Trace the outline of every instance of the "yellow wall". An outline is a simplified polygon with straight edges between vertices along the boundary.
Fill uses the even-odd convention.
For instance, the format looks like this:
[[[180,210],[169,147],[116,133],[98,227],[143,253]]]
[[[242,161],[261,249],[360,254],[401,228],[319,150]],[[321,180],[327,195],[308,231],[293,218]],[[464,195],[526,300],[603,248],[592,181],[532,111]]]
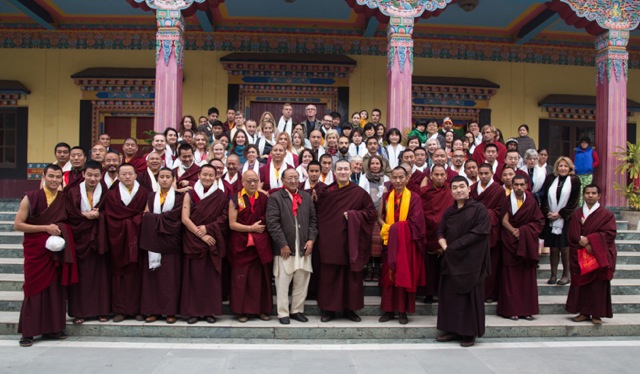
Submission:
[[[31,94],[20,103],[29,106],[29,124],[28,163],[53,161],[52,148],[58,140],[77,145],[79,138],[79,110],[81,91],[69,76],[89,67],[154,67],[154,51],[82,50],[54,50],[0,49],[0,79],[18,80],[31,90]],[[491,99],[492,123],[501,129],[506,137],[513,136],[521,123],[529,124],[533,139],[538,138],[538,119],[545,116],[536,103],[548,94],[568,94],[595,95],[595,68],[587,67],[433,59],[417,58],[415,62],[414,74],[426,76],[451,76],[486,79],[501,85],[498,94]],[[227,105],[227,74],[218,60],[228,52],[186,51],[184,61],[184,72],[183,113],[198,116],[204,114],[210,106],[216,106],[223,111]],[[348,116],[353,112],[363,109],[371,110],[376,107],[383,111],[383,119],[387,112],[386,93],[386,56],[349,56],[357,61],[357,67],[350,79],[350,106]],[[640,71],[631,69],[627,96],[636,101],[640,101]],[[635,115],[636,122],[640,121],[640,115]]]

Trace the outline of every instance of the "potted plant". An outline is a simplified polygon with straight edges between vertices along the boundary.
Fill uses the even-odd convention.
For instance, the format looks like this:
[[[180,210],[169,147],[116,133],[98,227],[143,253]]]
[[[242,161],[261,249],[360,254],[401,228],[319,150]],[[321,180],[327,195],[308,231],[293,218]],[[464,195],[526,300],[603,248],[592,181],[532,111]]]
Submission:
[[[620,162],[615,171],[616,173],[628,175],[628,182],[626,186],[621,185],[618,183],[614,183],[614,189],[620,192],[627,199],[627,209],[620,212],[623,220],[628,221],[629,230],[637,230],[640,219],[640,147],[639,145],[628,142],[626,149],[622,147],[617,147],[622,151],[613,153]]]

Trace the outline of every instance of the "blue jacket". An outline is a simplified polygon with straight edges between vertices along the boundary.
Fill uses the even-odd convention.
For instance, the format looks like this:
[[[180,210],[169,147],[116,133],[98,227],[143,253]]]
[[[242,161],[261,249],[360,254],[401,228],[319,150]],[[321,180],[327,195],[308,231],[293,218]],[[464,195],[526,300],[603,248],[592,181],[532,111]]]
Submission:
[[[574,161],[575,167],[575,171],[577,175],[582,175],[593,174],[594,171],[593,166],[594,161],[593,156],[593,148],[590,146],[585,149],[578,147],[575,150],[575,156]]]

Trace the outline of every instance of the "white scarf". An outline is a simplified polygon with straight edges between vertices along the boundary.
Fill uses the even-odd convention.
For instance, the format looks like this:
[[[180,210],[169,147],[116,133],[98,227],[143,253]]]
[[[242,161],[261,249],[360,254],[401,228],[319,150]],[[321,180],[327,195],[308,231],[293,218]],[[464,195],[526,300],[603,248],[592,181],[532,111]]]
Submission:
[[[278,124],[277,129],[278,134],[284,132],[286,132],[291,136],[293,124],[292,119],[290,117],[288,121],[285,121],[283,116],[281,116]]]
[[[224,176],[224,180],[225,180],[232,185],[237,181],[238,177],[238,174],[237,171],[233,178],[229,179],[228,175],[228,171]]]
[[[332,171],[328,171],[330,172],[326,175],[324,182],[322,179],[323,175],[321,174],[319,178],[319,181],[322,182],[327,185],[327,186],[332,184],[333,182],[334,184],[334,177]]]
[[[282,187],[282,182],[281,178],[283,173],[287,168],[287,165],[284,161],[278,171],[278,176],[280,176],[280,178],[276,178],[275,167],[273,163],[269,163],[270,183],[270,189],[278,188]]]
[[[547,195],[549,207],[550,212],[558,212],[566,206],[568,202],[571,191],[572,184],[571,181],[571,176],[567,176],[561,191],[559,202],[556,198],[556,192],[558,187],[559,177],[556,177],[550,187]],[[558,219],[550,222],[550,226],[552,229],[552,234],[561,235],[564,224],[564,220],[561,216]]]
[[[371,194],[371,189],[369,180],[366,178],[366,174],[362,175],[359,181],[359,186],[365,190],[368,194]],[[377,200],[380,200],[384,192],[385,188],[385,183],[389,181],[389,178],[386,176],[384,176],[380,183],[378,187]]]
[[[479,195],[482,193],[492,185],[494,181],[492,177],[489,181],[489,182],[485,188],[484,188],[480,185],[483,184],[479,181],[478,180],[477,189],[477,194]]]
[[[404,151],[405,147],[399,144],[395,147],[391,145],[386,146],[387,151],[388,155],[389,166],[391,170],[398,166],[399,163],[398,158],[399,154],[403,151]]]
[[[368,151],[364,142],[362,142],[358,147],[353,143],[352,142],[349,146],[348,154],[352,157],[358,156],[362,158],[368,153]]]
[[[414,164],[414,166],[412,168],[412,174],[417,171],[424,172],[424,171],[427,167],[427,162],[420,167]]]
[[[63,173],[71,170],[72,169],[72,165],[70,161],[68,161],[65,165],[61,166]],[[59,164],[58,166],[60,166]]]
[[[584,223],[591,214],[600,207],[600,206],[599,202],[596,202],[592,207],[590,210],[585,202],[582,209],[583,215],[582,213],[581,223],[584,224]]]
[[[99,202],[101,197],[102,191],[102,187],[100,183],[95,187],[93,194],[93,206],[89,202],[88,195],[86,189],[86,181],[81,182],[79,187],[80,189],[81,198],[80,207],[82,212],[88,212],[95,208]]]
[[[287,150],[284,159],[284,163],[287,164],[294,166],[295,164],[292,152],[291,152]]]
[[[217,186],[217,189],[221,190],[223,193],[225,190],[225,186],[222,178],[215,180],[213,184]]]
[[[428,137],[426,142],[424,143],[428,143],[431,140],[438,140],[438,136],[439,134],[437,131],[436,133]]]
[[[215,181],[206,193],[204,191],[204,187],[199,179],[194,186],[194,190],[198,197],[202,200],[209,196],[219,188],[217,184],[216,185]]]
[[[247,132],[246,134],[247,136],[247,143],[250,144],[256,144],[256,143],[258,139],[258,135],[256,131],[253,136]]]
[[[264,138],[266,137],[261,137],[258,142],[259,154],[260,156],[264,154],[265,144],[267,143],[271,145],[272,147],[275,143],[275,138],[272,134],[272,138],[271,140]]]
[[[546,168],[543,166],[539,166],[536,164],[533,169],[532,186],[532,193],[536,193],[540,191],[544,183],[546,176]],[[525,165],[520,169],[528,174],[529,172],[529,168]]]
[[[208,153],[208,152],[201,153],[197,148],[194,152],[194,157],[195,163],[199,166],[201,166],[207,163]]]
[[[157,192],[160,188],[155,176],[149,168],[147,168],[147,172],[151,181],[152,187],[153,192]]]
[[[296,169],[297,172],[298,170],[299,176],[299,182],[303,182],[307,180],[308,179],[307,166],[307,165],[300,164]]]
[[[304,182],[303,190],[310,190],[311,188],[310,183],[308,177]],[[316,183],[317,185],[317,183],[321,183],[321,182],[319,179]]]
[[[118,178],[116,174],[116,177],[113,179],[112,180],[107,171],[104,175],[103,180],[108,188],[110,189],[114,182],[119,179]]]
[[[256,160],[253,165],[252,169],[251,169],[259,175],[259,173],[260,163]],[[246,161],[243,166],[242,170],[242,174],[243,176],[245,172],[249,170],[249,161]]]
[[[171,187],[168,192],[163,205],[160,204],[160,191],[155,193],[153,211],[154,214],[159,214],[171,211],[175,204],[175,190]],[[149,251],[148,254],[149,269],[154,270],[161,266],[161,261],[162,255],[159,253]]]
[[[128,206],[138,191],[139,190],[140,184],[136,181],[134,181],[134,185],[131,192],[125,187],[123,183],[119,183],[118,186],[121,197],[121,201],[123,202],[125,206]]]
[[[515,215],[519,209],[517,202],[516,194],[512,192],[511,194],[510,192],[510,197],[511,209],[512,215],[516,216]],[[526,201],[526,194],[527,193],[523,194],[523,204],[524,206],[524,201]]]
[[[185,167],[179,159],[175,164],[174,169],[178,169],[177,170],[178,177],[181,177],[193,164],[188,167]]]

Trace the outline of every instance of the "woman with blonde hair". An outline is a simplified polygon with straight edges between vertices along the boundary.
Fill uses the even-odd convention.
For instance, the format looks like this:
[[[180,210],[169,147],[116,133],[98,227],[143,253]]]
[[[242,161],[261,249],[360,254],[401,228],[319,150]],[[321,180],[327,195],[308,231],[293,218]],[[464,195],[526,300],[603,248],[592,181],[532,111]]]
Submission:
[[[338,143],[339,135],[337,131],[338,130],[332,129],[327,131],[324,144],[325,153],[326,153],[332,156],[336,155],[338,151]]]
[[[209,143],[209,139],[206,133],[200,131],[195,134],[194,139],[195,146],[194,155],[194,161],[199,167],[207,163],[210,155],[208,144]]]
[[[542,236],[545,242],[545,247],[550,247],[551,276],[547,283],[552,284],[565,285],[570,283],[568,228],[572,213],[578,206],[580,196],[580,180],[575,174],[575,166],[569,157],[560,156],[554,165],[554,172],[546,177],[542,188],[541,209],[546,221]],[[563,271],[561,279],[557,281],[557,271],[561,253]]]
[[[217,140],[212,143],[211,148],[211,152],[209,152],[209,157],[208,162],[210,162],[213,158],[220,159],[225,165],[226,163],[227,152],[224,144],[218,140]]]
[[[263,122],[261,122],[261,135],[257,143],[259,151],[259,159],[261,163],[265,163],[269,156],[272,148],[276,143],[276,138],[274,134],[275,128],[275,123],[271,120],[266,120]]]
[[[274,121],[274,117],[272,113],[268,111],[265,111],[261,116],[261,117],[258,123],[258,133],[261,134],[262,130],[262,126],[264,122],[269,121],[273,123],[275,123]]]
[[[298,156],[293,147],[288,133],[282,131],[277,137],[277,142],[285,147],[286,153],[284,158],[284,162],[289,165],[293,166],[295,169],[299,164],[298,160]]]

